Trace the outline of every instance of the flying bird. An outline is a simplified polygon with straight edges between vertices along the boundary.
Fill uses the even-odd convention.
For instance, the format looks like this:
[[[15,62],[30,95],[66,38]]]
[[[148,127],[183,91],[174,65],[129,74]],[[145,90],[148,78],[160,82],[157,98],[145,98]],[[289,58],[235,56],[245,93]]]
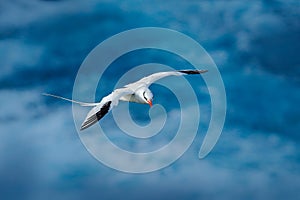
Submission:
[[[206,72],[209,70],[177,70],[179,71],[174,71],[160,72],[152,74],[141,79],[135,82],[128,84],[121,88],[116,89],[108,95],[102,98],[101,102],[95,103],[89,103],[76,101],[59,96],[51,94],[43,93],[43,95],[49,96],[62,99],[68,101],[78,104],[82,106],[88,106],[93,107],[89,112],[86,117],[81,126],[80,130],[83,130],[91,126],[104,117],[113,107],[118,105],[119,100],[123,101],[134,102],[144,104],[148,104],[152,106],[153,95],[149,88],[152,83],[162,78],[169,76],[176,76],[197,74],[201,74]]]

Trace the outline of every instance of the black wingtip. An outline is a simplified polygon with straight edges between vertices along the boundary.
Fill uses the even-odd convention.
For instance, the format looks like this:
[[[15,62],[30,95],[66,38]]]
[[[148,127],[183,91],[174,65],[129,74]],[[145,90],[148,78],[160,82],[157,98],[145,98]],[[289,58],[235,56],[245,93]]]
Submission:
[[[81,131],[91,126],[101,119],[102,118],[108,113],[112,102],[110,101],[107,102],[102,106],[100,110],[93,115],[89,117],[89,118],[85,120],[81,126],[80,131]]]
[[[209,70],[178,70],[178,72],[185,73],[186,74],[190,74],[188,75],[193,74],[199,74],[207,72]]]
[[[80,129],[80,131],[84,130],[89,127],[91,126],[82,125]]]

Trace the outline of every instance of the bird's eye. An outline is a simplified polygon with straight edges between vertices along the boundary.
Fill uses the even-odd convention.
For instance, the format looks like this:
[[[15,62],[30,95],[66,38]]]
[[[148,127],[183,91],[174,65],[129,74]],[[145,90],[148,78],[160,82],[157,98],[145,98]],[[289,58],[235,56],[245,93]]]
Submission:
[[[144,90],[143,95],[144,99],[147,100],[147,98],[145,96],[145,92]]]

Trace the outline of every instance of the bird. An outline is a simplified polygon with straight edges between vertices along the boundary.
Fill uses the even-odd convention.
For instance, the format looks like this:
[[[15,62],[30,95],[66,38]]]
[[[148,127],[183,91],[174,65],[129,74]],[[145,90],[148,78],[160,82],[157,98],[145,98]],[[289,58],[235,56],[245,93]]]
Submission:
[[[95,103],[89,103],[77,101],[59,96],[47,93],[43,93],[43,95],[61,99],[84,106],[93,107],[88,113],[80,128],[80,132],[81,131],[88,128],[93,125],[104,117],[108,112],[112,110],[112,108],[118,105],[119,100],[123,101],[132,102],[143,104],[149,104],[150,108],[152,105],[153,95],[149,87],[151,84],[158,80],[168,76],[177,76],[188,75],[201,74],[206,72],[209,70],[178,70],[176,71],[172,71],[158,72],[144,77],[137,81],[116,89],[106,96],[102,98],[101,102]]]

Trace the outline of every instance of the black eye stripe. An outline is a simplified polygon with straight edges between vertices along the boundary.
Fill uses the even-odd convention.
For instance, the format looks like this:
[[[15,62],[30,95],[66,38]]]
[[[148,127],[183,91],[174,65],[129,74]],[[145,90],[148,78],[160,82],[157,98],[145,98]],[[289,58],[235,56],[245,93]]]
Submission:
[[[147,100],[147,98],[145,96],[145,92],[144,90],[143,95],[144,99]]]

